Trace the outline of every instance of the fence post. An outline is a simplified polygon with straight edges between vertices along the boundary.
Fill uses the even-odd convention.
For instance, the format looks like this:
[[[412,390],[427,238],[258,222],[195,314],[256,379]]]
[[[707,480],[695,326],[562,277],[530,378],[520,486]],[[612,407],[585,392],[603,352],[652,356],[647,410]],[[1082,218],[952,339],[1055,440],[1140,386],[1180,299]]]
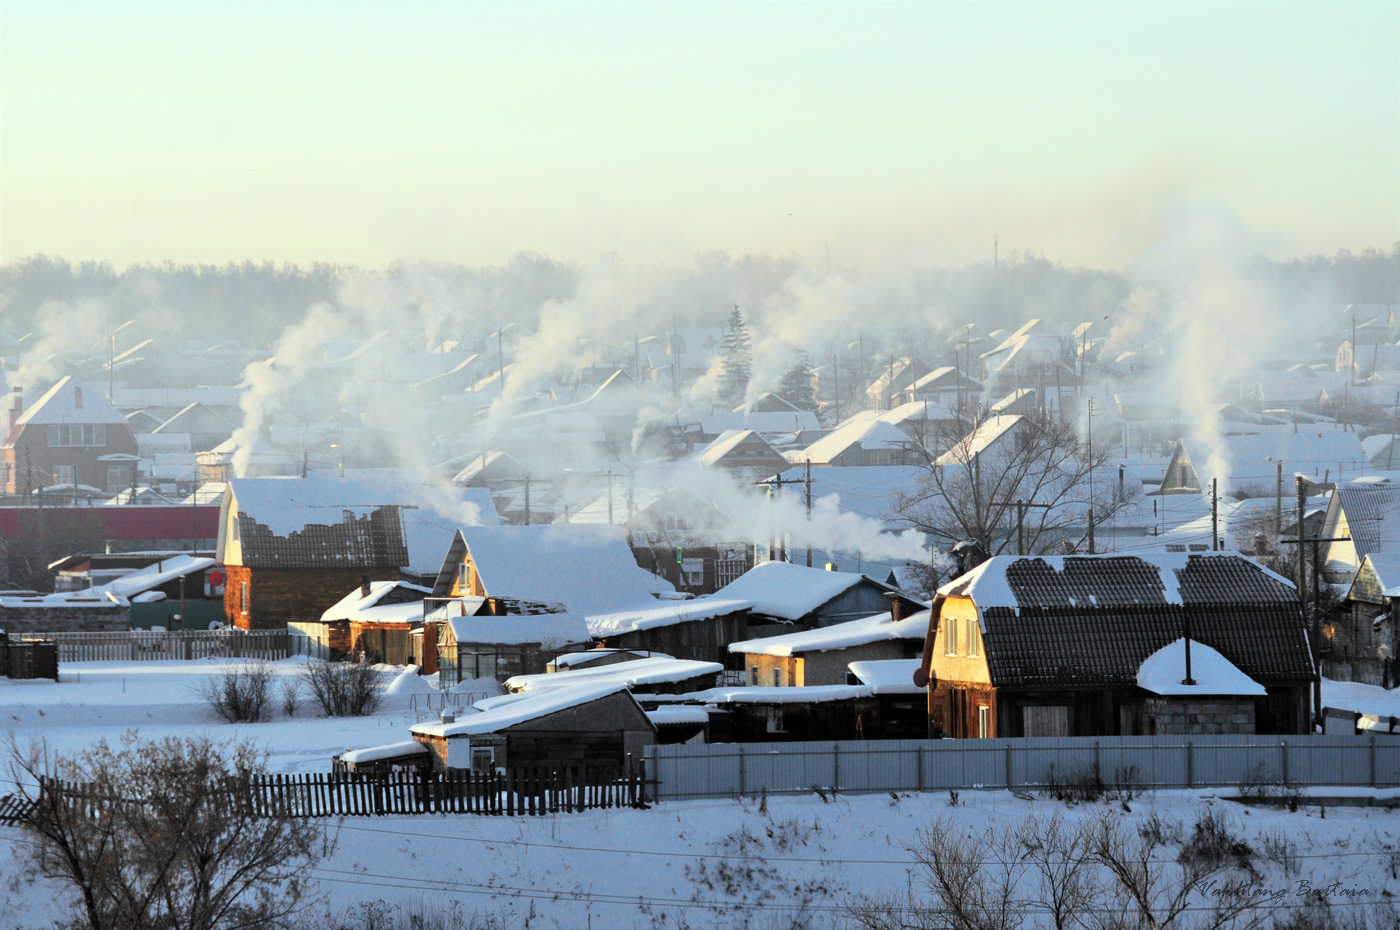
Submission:
[[[1375,788],[1377,783],[1376,772],[1377,765],[1376,752],[1376,737],[1373,735],[1369,737],[1368,749],[1369,763],[1369,783],[1371,787]]]
[[[1289,761],[1289,747],[1287,741],[1280,741],[1281,761],[1281,780],[1284,785],[1288,785],[1290,780]]]
[[[1194,771],[1193,746],[1189,739],[1186,743],[1186,787],[1190,788],[1194,787]]]
[[[833,792],[839,792],[841,779],[841,748],[839,742],[834,742],[834,777]]]
[[[1013,780],[1012,771],[1013,773],[1013,764],[1012,745],[1008,741],[1005,747],[1005,777],[1006,787],[1008,790],[1012,788]]]
[[[925,747],[920,746],[916,748],[917,773],[917,790],[922,793],[925,789]]]
[[[738,750],[739,760],[739,793],[741,797],[746,794],[746,761],[743,744],[739,744]]]

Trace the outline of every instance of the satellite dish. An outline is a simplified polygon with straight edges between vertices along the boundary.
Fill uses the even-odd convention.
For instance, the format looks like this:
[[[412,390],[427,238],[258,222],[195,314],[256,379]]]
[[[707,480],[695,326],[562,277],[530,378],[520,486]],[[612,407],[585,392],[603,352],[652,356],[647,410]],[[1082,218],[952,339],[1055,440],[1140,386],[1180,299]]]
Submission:
[[[921,666],[913,672],[913,682],[917,688],[927,688],[930,684],[931,678],[929,670]],[[936,682],[936,677],[932,679]]]

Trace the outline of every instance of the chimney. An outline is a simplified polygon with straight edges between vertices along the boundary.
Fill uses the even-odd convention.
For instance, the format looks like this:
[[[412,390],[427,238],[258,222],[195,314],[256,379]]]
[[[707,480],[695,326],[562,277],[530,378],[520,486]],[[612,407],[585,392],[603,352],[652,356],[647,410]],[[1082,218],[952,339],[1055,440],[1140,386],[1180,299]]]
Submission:
[[[361,579],[360,593],[362,598],[367,598],[371,593],[371,585],[370,580],[367,574],[362,574]]]
[[[896,593],[887,591],[884,595],[890,599],[891,619],[892,623],[899,623],[903,618],[903,606],[901,597]]]
[[[23,388],[20,386],[14,386],[12,394],[12,405],[9,416],[8,424],[8,428],[12,430],[23,413]]]
[[[443,724],[450,724],[455,722],[456,718],[454,709],[449,707],[445,707],[441,710],[440,717],[440,722]]]

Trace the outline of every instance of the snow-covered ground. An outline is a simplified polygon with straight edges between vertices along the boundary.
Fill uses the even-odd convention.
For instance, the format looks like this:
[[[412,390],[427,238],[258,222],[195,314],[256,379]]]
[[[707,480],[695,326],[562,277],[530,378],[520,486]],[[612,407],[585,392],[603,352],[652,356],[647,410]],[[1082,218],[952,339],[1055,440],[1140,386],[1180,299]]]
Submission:
[[[1322,705],[1376,716],[1400,716],[1400,689],[1387,690],[1377,686],[1351,682],[1341,682],[1324,679],[1322,683]]]
[[[1284,889],[1284,904],[1299,905],[1299,880],[1317,889],[1336,885],[1331,901],[1345,907],[1344,889],[1400,894],[1400,814],[1380,807],[1284,810],[1243,808],[1214,791],[1161,791],[1121,803],[1067,805],[1046,798],[1029,800],[1003,791],[966,791],[952,807],[948,793],[823,798],[813,795],[756,800],[667,802],[646,810],[602,810],[528,818],[435,815],[346,819],[337,825],[339,846],[314,872],[334,909],[344,909],[364,901],[459,903],[463,911],[495,914],[510,928],[822,928],[842,925],[843,910],[856,896],[921,888],[906,845],[920,828],[942,818],[972,832],[1058,813],[1073,825],[1110,811],[1136,826],[1151,815],[1181,823],[1187,836],[1202,811],[1223,811],[1234,832],[1258,851],[1283,836],[1296,844],[1297,872],[1260,857],[1261,888]],[[402,693],[374,718],[322,719],[304,702],[298,717],[248,725],[222,724],[189,690],[198,677],[216,670],[218,663],[66,663],[61,684],[0,681],[0,728],[68,753],[137,728],[141,736],[204,735],[253,739],[269,748],[273,771],[324,772],[339,751],[405,739],[409,721],[429,718],[428,711],[408,712]],[[53,888],[0,882],[0,929],[43,926],[53,917]],[[0,844],[20,849],[16,830],[0,827]],[[296,673],[297,661],[274,663],[280,676]]]

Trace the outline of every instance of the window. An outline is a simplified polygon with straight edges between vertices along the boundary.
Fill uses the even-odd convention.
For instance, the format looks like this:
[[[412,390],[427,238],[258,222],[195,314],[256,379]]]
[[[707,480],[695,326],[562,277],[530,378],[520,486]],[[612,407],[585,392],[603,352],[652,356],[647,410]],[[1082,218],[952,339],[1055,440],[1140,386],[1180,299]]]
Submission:
[[[950,619],[945,625],[945,655],[950,656],[958,656],[957,627],[956,621]]]
[[[481,775],[490,774],[494,768],[494,747],[479,747],[473,746],[471,750],[470,763],[472,773]]]
[[[757,686],[759,683],[759,673],[760,671],[758,666],[752,666],[750,670],[750,684]]]
[[[248,616],[250,607],[250,593],[248,581],[242,581],[240,587],[240,610],[242,615]]]
[[[766,732],[771,733],[782,733],[786,732],[783,708],[779,706],[770,706],[764,709],[766,720]]]
[[[977,709],[978,735],[979,738],[990,738],[992,735],[992,729],[990,711],[989,705],[979,705]]]
[[[54,470],[54,478],[55,484],[62,486],[73,486],[77,484],[76,466],[72,465],[57,465]]]
[[[980,628],[975,618],[967,621],[966,641],[967,651],[967,655],[971,657],[976,657],[980,656]]]
[[[781,667],[775,666],[772,669],[772,687],[783,687],[782,675],[782,671]]]
[[[65,423],[63,424],[53,424],[48,427],[48,446],[53,447],[101,447],[106,445],[105,424],[89,424]]]

